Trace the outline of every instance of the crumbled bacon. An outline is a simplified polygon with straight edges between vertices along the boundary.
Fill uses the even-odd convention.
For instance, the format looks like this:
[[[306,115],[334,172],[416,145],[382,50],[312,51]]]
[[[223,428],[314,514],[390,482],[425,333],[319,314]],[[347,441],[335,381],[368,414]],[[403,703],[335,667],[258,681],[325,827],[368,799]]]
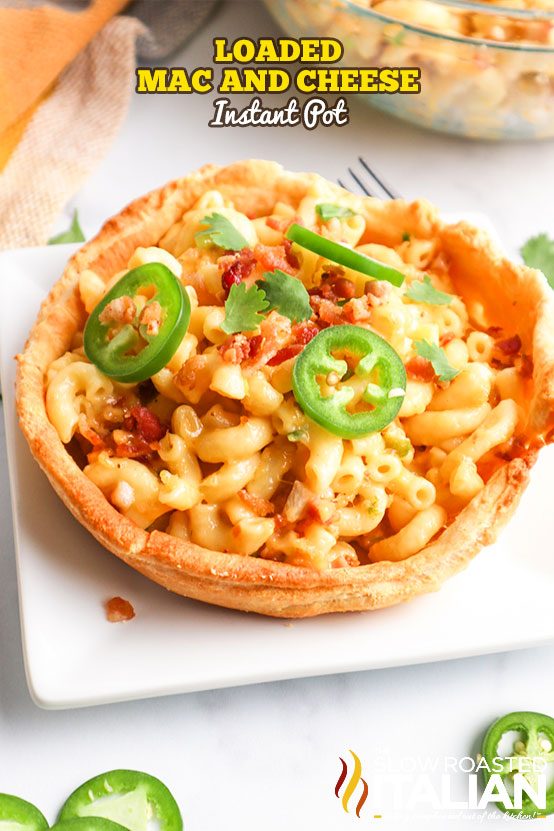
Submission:
[[[293,269],[297,269],[301,266],[296,255],[292,249],[292,242],[288,239],[284,239],[284,244],[285,256],[288,262]]]
[[[333,288],[338,297],[344,299],[351,299],[355,297],[356,292],[356,288],[354,283],[346,278],[340,276],[334,283]]]
[[[334,303],[317,295],[310,296],[310,304],[313,311],[319,319],[319,322],[328,325],[334,325],[342,323],[342,307],[338,306]]]
[[[521,339],[518,334],[513,336],[496,342],[496,346],[504,355],[511,356],[517,355],[521,351],[522,345]]]
[[[279,269],[289,274],[294,274],[296,268],[288,260],[286,254],[286,250],[284,245],[274,246],[269,246],[258,244],[253,248],[253,254],[261,271],[272,271]]]
[[[256,260],[251,249],[246,248],[232,256],[232,259],[228,256],[220,258],[219,264],[223,265],[224,269],[221,280],[224,291],[227,297],[232,286],[237,285],[249,276],[253,270],[256,264]]]
[[[367,295],[359,298],[354,298],[347,302],[342,308],[343,317],[346,322],[356,324],[369,321],[371,315]]]
[[[428,382],[434,379],[435,373],[431,362],[427,359],[420,356],[413,356],[406,364],[406,369],[408,376],[416,380]]]
[[[486,331],[488,335],[489,335],[494,338],[498,338],[502,333],[503,329],[499,326],[490,326]]]
[[[102,311],[99,316],[99,322],[103,324],[119,323],[126,324],[132,323],[135,317],[137,309],[135,304],[131,297],[127,295],[122,295],[109,302]]]
[[[116,596],[106,601],[104,605],[107,619],[110,623],[116,623],[129,621],[135,617],[135,611],[131,603],[127,600],[118,596]]]
[[[258,516],[265,517],[273,515],[275,511],[273,504],[269,501],[263,498],[250,494],[247,490],[243,489],[237,493],[242,502]]]
[[[291,344],[278,351],[274,356],[267,361],[267,365],[272,367],[280,364],[298,355],[303,349],[303,344]]]
[[[389,295],[392,289],[390,284],[388,282],[375,280],[365,282],[364,293],[369,298],[369,302],[373,305],[378,305],[383,302]]]
[[[114,441],[115,449],[115,455],[120,458],[124,458],[146,460],[154,455],[155,450],[150,443],[140,436],[132,433],[128,433],[121,437],[120,441]]]
[[[147,443],[160,441],[167,432],[167,427],[161,424],[160,420],[151,410],[144,406],[136,405],[130,409],[129,413],[124,417],[124,426],[126,430],[135,434]]]
[[[283,348],[289,344],[291,340],[292,325],[290,320],[273,310],[263,321],[260,325],[260,335],[262,339],[261,346],[254,357],[250,359],[251,365],[255,367],[266,363]]]
[[[230,336],[218,349],[224,361],[228,363],[241,364],[246,361],[255,358],[261,350],[264,338],[260,335],[249,337],[241,333]]]
[[[514,363],[516,367],[519,374],[524,378],[530,378],[533,376],[534,366],[532,358],[528,355],[524,354],[516,359]]]
[[[140,314],[139,323],[146,327],[147,336],[154,337],[158,335],[162,321],[162,307],[158,301],[152,301],[145,306]]]
[[[447,332],[441,336],[440,339],[440,346],[443,347],[447,345],[454,339],[455,339],[455,334],[452,332]]]
[[[305,345],[308,343],[318,334],[319,330],[317,326],[314,322],[307,320],[293,325],[292,330],[292,335],[295,343]]]
[[[287,228],[289,224],[289,219],[284,217],[271,216],[266,219],[266,225],[270,228],[279,232],[284,233]]]

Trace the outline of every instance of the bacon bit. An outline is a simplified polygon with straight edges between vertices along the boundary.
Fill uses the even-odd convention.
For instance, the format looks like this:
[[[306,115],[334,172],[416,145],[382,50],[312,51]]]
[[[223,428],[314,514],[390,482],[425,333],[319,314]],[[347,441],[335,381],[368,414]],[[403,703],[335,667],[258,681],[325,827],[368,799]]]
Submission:
[[[303,349],[303,344],[292,344],[278,351],[272,358],[267,361],[267,365],[271,367],[276,366],[298,355]]]
[[[257,357],[262,349],[264,344],[264,337],[261,335],[255,335],[249,339],[249,352],[248,359],[253,359]]]
[[[156,447],[149,443],[139,436],[132,434],[128,434],[128,437],[123,441],[119,442],[115,442],[115,455],[119,458],[140,459],[145,460],[153,456],[156,451]]]
[[[187,393],[199,388],[207,390],[211,379],[211,372],[209,368],[209,358],[205,355],[193,355],[182,365],[174,379],[177,387]]]
[[[528,355],[523,354],[516,359],[514,363],[516,367],[519,374],[524,378],[532,378],[534,370],[534,366],[532,358]]]
[[[451,341],[455,339],[456,335],[452,332],[448,332],[446,333],[440,337],[440,346],[444,346],[448,345]]]
[[[224,361],[233,364],[241,364],[248,357],[250,349],[248,337],[241,332],[230,337],[219,346],[218,350]]]
[[[354,298],[346,303],[342,309],[344,319],[349,323],[358,324],[356,323],[366,322],[370,319],[371,313],[367,295],[359,298]]]
[[[289,223],[289,219],[284,217],[271,216],[266,219],[266,225],[270,228],[279,232],[284,233]]]
[[[343,322],[342,316],[343,308],[338,306],[334,303],[317,295],[315,295],[310,297],[310,304],[314,312],[318,317],[320,322],[327,325],[335,325]]]
[[[413,379],[426,382],[432,381],[436,375],[431,362],[427,359],[421,356],[413,356],[406,364],[406,370],[408,375]]]
[[[340,298],[345,299],[350,299],[354,298],[356,293],[356,289],[354,283],[346,278],[340,276],[334,283],[333,287],[335,292]]]
[[[256,335],[250,338],[240,332],[230,337],[219,347],[219,351],[224,361],[229,363],[240,364],[257,356],[262,347],[264,339],[261,335]]]
[[[290,320],[274,310],[260,323],[260,335],[262,339],[262,343],[255,356],[251,360],[251,366],[258,366],[266,363],[284,347],[290,343],[291,339],[292,325]]]
[[[273,515],[275,511],[273,504],[269,501],[251,494],[247,490],[243,489],[239,491],[238,495],[242,502],[254,512],[257,516],[264,517]]]
[[[100,450],[106,447],[105,442],[103,438],[94,430],[90,426],[84,425],[79,429],[81,434],[92,446],[94,450]]]
[[[364,287],[364,293],[368,298],[371,305],[379,305],[384,302],[386,298],[390,295],[392,288],[389,283],[384,281],[373,280],[371,281],[367,281]]]
[[[116,596],[106,601],[104,605],[107,619],[110,623],[116,623],[129,621],[135,617],[135,611],[131,603],[127,600],[118,596]]]
[[[521,339],[519,335],[516,335],[509,338],[496,342],[496,346],[504,355],[511,356],[515,356],[521,351],[522,345]]]
[[[258,244],[253,248],[253,254],[259,266],[262,271],[272,271],[279,269],[289,274],[294,274],[295,270],[298,266],[293,266],[289,261],[286,255],[285,245],[275,246],[269,246]]]
[[[251,249],[246,248],[236,254],[229,266],[225,268],[221,279],[226,298],[232,286],[239,284],[251,274],[256,264],[256,260]],[[227,257],[219,259],[219,263],[225,262],[229,259]]]
[[[292,249],[292,243],[290,239],[285,239],[284,244],[285,256],[290,266],[294,269],[299,269],[300,265],[299,261],[296,255]]]
[[[158,301],[152,301],[145,306],[142,311],[139,319],[139,323],[146,326],[147,335],[153,337],[158,335],[162,321],[162,307]]]
[[[137,311],[136,306],[131,297],[126,294],[109,302],[102,311],[99,316],[99,322],[103,324],[118,323],[129,324],[133,322]]]
[[[135,433],[146,442],[155,442],[160,441],[167,432],[167,426],[162,425],[158,417],[150,410],[146,406],[135,405],[124,418],[124,428],[130,432]]]
[[[319,332],[317,325],[311,321],[303,321],[292,326],[292,333],[295,343],[305,345],[311,341]]]
[[[490,326],[486,331],[486,333],[490,336],[494,338],[498,338],[502,333],[502,327],[498,326]]]

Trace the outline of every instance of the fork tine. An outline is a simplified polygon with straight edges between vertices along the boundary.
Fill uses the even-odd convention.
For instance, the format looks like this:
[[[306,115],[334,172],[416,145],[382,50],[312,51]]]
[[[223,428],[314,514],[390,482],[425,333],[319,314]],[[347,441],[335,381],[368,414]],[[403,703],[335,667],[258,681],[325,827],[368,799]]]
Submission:
[[[337,182],[339,186],[345,190],[349,190],[348,189],[341,179],[338,179]]]
[[[348,171],[349,173],[360,188],[367,196],[373,196],[372,192],[368,187],[353,170],[349,166]]]
[[[398,194],[391,188],[383,182],[383,181],[366,162],[363,157],[359,156],[358,159],[360,163],[366,171],[372,178],[380,188],[384,191],[390,199],[396,199],[400,198]]]

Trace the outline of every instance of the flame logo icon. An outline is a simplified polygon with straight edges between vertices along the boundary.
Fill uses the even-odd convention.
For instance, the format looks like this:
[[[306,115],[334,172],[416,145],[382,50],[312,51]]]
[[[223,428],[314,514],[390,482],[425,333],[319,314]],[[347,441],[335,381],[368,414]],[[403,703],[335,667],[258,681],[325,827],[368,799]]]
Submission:
[[[362,783],[363,789],[355,810],[356,816],[360,819],[360,814],[368,795],[368,787],[367,782],[361,777],[362,769],[361,760],[352,750],[348,750],[354,761],[354,768],[352,773],[346,784],[341,800],[344,811],[348,814],[348,807],[350,800],[359,784]],[[347,779],[348,771],[348,765],[341,756],[339,758],[342,765],[342,769],[335,787],[335,797],[340,798],[341,789]]]

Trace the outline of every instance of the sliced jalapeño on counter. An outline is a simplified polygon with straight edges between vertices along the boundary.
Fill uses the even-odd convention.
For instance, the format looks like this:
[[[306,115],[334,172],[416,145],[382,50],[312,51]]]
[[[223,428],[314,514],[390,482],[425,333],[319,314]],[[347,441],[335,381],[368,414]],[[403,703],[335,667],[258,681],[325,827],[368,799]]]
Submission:
[[[46,831],[48,828],[48,822],[39,809],[32,804],[16,796],[0,793],[0,831]]]
[[[551,778],[548,787],[548,774],[554,764],[554,718],[543,714],[523,711],[511,713],[500,718],[490,726],[484,737],[481,754],[488,764],[482,769],[486,787],[493,773],[499,772],[503,780],[507,782],[517,774],[525,776],[533,792],[537,792],[539,776],[547,776],[546,797],[546,807],[537,807],[528,794],[523,791],[521,808],[506,808],[501,801],[496,804],[499,809],[514,816],[530,818],[554,814],[554,783]],[[509,784],[507,788],[508,793],[512,793],[512,788]]]
[[[336,325],[323,330],[305,346],[296,361],[293,370],[293,390],[295,398],[305,414],[326,430],[345,439],[353,439],[383,430],[397,415],[404,399],[406,384],[406,373],[401,358],[386,341],[372,331],[353,325]]]
[[[129,831],[124,826],[116,822],[100,817],[91,816],[89,817],[78,817],[58,822],[49,831]]]
[[[75,818],[90,817],[99,817],[118,823],[131,831],[147,831],[148,820],[153,819],[158,823],[159,831],[182,831],[183,825],[180,810],[169,789],[158,779],[146,773],[130,770],[113,770],[96,776],[84,783],[71,794],[61,809],[58,819],[59,824]]]
[[[377,280],[386,281],[397,287],[402,285],[405,278],[401,272],[374,259],[363,253],[341,243],[333,241],[294,222],[287,231],[286,236],[290,241],[337,264]]]
[[[148,263],[129,271],[112,287],[92,311],[84,329],[84,349],[87,356],[105,375],[123,383],[137,383],[150,378],[163,368],[176,352],[186,332],[189,323],[191,310],[189,297],[181,283],[167,267],[160,263]]]

